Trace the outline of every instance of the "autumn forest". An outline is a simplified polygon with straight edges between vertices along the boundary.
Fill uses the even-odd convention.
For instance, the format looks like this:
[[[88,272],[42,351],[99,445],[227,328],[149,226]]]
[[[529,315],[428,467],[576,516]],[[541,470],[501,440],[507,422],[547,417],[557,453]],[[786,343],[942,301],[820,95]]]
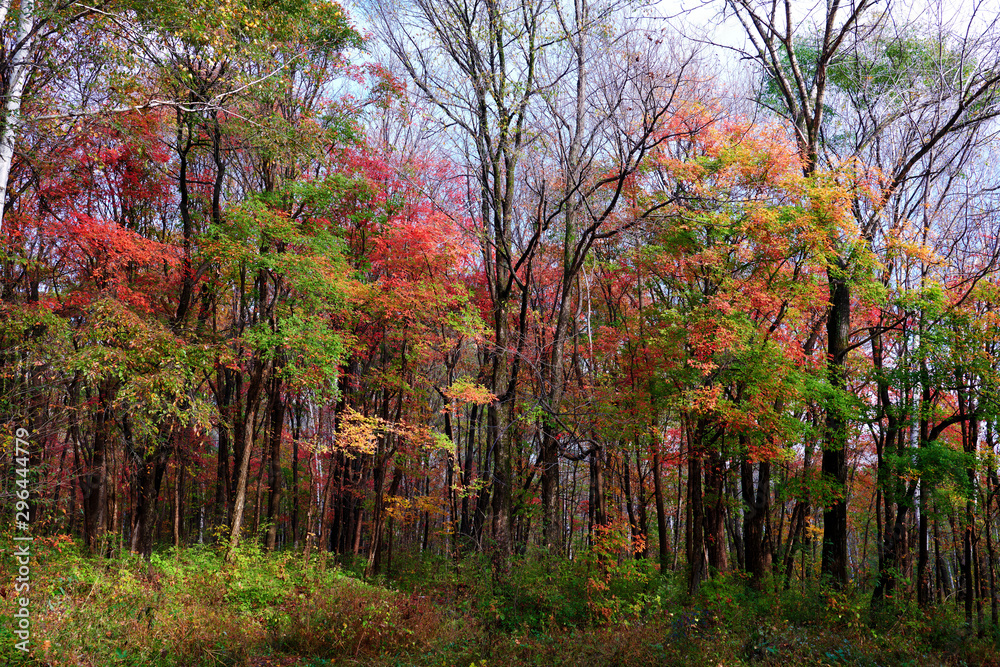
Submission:
[[[718,664],[995,665],[1000,651],[1000,116],[1000,11],[991,3],[927,4],[925,12],[878,0],[733,0],[648,4],[626,0],[365,0],[349,7],[326,0],[3,1],[0,11],[0,486],[0,658],[10,665],[683,665]]]

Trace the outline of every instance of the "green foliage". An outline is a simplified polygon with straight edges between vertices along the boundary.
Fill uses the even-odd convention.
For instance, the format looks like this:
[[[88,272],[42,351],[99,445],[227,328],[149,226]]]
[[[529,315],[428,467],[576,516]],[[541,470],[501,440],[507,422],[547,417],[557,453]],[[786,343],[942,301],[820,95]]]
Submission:
[[[536,552],[518,559],[509,573],[490,572],[489,558],[474,554],[458,559],[400,553],[394,563],[394,581],[406,591],[396,592],[361,582],[315,555],[308,564],[297,553],[269,554],[248,542],[228,565],[213,546],[155,552],[149,563],[132,555],[112,560],[83,558],[78,545],[57,538],[38,542],[37,595],[31,656],[12,654],[6,642],[0,650],[6,664],[65,666],[78,663],[167,667],[251,664],[251,657],[282,664],[448,665],[688,665],[901,665],[980,664],[997,649],[992,638],[976,639],[964,625],[960,608],[950,603],[922,612],[911,602],[891,601],[878,619],[868,618],[868,594],[853,588],[837,594],[811,585],[776,592],[752,590],[743,575],[714,576],[691,598],[681,580],[659,575],[649,563],[621,557],[617,531],[609,531],[595,548],[573,561]],[[612,573],[605,590],[588,589],[588,582],[605,571]],[[9,639],[9,625],[0,623],[0,638]]]
[[[148,26],[158,28],[189,46],[205,50],[211,49],[221,56],[230,56],[255,50],[262,54],[267,47],[293,40],[309,45],[315,54],[334,51],[347,47],[359,48],[362,44],[361,35],[348,24],[346,12],[338,4],[313,2],[309,0],[280,0],[276,2],[261,2],[254,0],[227,0],[221,3],[202,0],[183,2],[173,0],[152,5],[142,2],[128,2],[139,21]]]
[[[222,224],[213,228],[205,245],[206,252],[218,261],[223,274],[235,280],[246,274],[257,275],[256,288],[249,296],[262,304],[272,303],[272,315],[251,324],[242,334],[241,343],[265,359],[279,361],[280,375],[293,390],[303,387],[331,396],[335,394],[340,362],[345,354],[344,336],[332,327],[331,317],[344,308],[347,267],[343,258],[343,243],[327,227],[310,218],[297,219],[274,206],[282,195],[272,194],[248,199],[231,209]],[[311,207],[324,204],[327,188],[299,185],[284,194]]]
[[[835,96],[828,94],[823,107],[827,144],[850,148],[856,139],[849,129],[852,112],[876,106],[883,110],[902,109],[914,103],[924,91],[939,91],[958,88],[975,69],[975,64],[960,51],[953,48],[945,37],[921,34],[919,26],[909,26],[909,34],[889,34],[884,30],[878,30],[866,36],[865,41],[840,50],[830,62],[826,75],[829,89],[838,92],[849,101],[846,105],[837,105]],[[811,94],[815,84],[822,33],[797,37],[793,49],[796,62]],[[761,105],[782,112],[786,111],[786,103],[781,95],[777,76],[766,72],[756,97]],[[781,70],[790,81],[792,74],[791,58],[786,50],[780,48],[778,55]]]
[[[506,632],[528,631],[545,632],[563,628],[642,622],[656,617],[662,610],[670,596],[652,561],[624,557],[630,546],[626,528],[619,526],[603,531],[595,546],[585,551],[572,561],[542,551],[516,556],[509,573],[487,578],[480,576],[483,570],[490,567],[486,557],[471,554],[454,564],[435,559],[405,560],[395,575],[401,586],[437,596],[452,595],[457,590],[464,594],[456,602],[459,609],[474,614],[484,625]]]

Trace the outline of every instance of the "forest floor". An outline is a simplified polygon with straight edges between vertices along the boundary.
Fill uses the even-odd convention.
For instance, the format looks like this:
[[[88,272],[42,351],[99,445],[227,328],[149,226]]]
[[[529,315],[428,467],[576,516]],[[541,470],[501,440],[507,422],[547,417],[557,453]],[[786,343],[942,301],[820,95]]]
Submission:
[[[439,666],[738,665],[1000,665],[1000,646],[995,632],[978,633],[965,624],[963,610],[952,602],[923,611],[910,602],[894,603],[873,620],[867,593],[857,589],[838,594],[797,583],[788,590],[762,593],[750,590],[738,576],[721,577],[706,583],[695,597],[682,594],[678,576],[660,576],[651,562],[584,556],[572,561],[535,555],[517,559],[509,571],[493,572],[487,559],[472,555],[459,559],[395,557],[390,578],[366,584],[355,571],[314,554],[306,563],[301,553],[266,554],[254,546],[242,547],[233,563],[225,564],[219,552],[209,546],[159,551],[148,561],[129,556],[89,558],[68,538],[35,539],[30,582],[30,654],[15,650],[13,574],[17,570],[9,549],[0,554],[0,612],[0,665],[181,667],[188,666],[319,667],[329,665]]]

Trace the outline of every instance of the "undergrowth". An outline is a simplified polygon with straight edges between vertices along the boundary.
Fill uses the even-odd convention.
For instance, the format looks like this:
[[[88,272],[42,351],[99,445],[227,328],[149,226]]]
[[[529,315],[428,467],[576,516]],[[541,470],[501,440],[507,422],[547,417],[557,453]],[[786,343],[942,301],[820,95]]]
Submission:
[[[470,553],[456,559],[398,553],[389,575],[364,583],[349,562],[340,566],[327,556],[264,552],[252,543],[240,549],[232,563],[224,563],[220,553],[208,546],[158,551],[148,562],[126,554],[111,559],[83,557],[79,546],[64,538],[36,540],[32,577],[30,655],[16,650],[12,616],[16,602],[9,575],[1,581],[3,622],[0,626],[0,664],[15,666],[129,666],[183,667],[257,665],[315,666],[334,665],[436,666],[549,665],[858,665],[863,666],[1000,665],[996,633],[978,634],[965,626],[961,610],[952,603],[923,611],[905,600],[887,604],[874,619],[866,591],[831,592],[816,586],[768,586],[767,592],[754,591],[740,575],[728,575],[708,580],[696,596],[687,596],[682,575],[661,575],[650,561],[619,558],[613,546],[592,550],[571,561],[537,552],[515,557],[508,568],[496,568],[485,555]],[[0,555],[3,572],[14,572],[7,552]]]

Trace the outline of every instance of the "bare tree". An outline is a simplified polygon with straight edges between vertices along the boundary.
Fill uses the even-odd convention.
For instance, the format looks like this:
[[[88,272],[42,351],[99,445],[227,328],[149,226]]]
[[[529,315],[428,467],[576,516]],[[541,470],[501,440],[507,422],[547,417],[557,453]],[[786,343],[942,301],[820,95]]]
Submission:
[[[616,33],[600,35],[590,24],[589,7],[584,0],[575,1],[572,18],[559,15],[566,36],[565,64],[556,70],[572,73],[560,78],[546,97],[546,114],[538,119],[548,158],[530,178],[536,198],[542,202],[540,225],[547,241],[558,250],[558,277],[550,314],[552,330],[539,370],[542,406],[550,418],[543,420],[540,454],[544,544],[558,547],[561,533],[553,507],[559,472],[559,432],[565,430],[559,416],[565,388],[564,352],[569,338],[572,302],[580,273],[594,244],[613,237],[672,203],[668,197],[627,209],[622,192],[628,179],[637,173],[660,148],[701,128],[669,122],[681,113],[682,103],[699,93],[694,79],[696,50],[672,51],[664,45],[672,39],[663,31],[655,31],[634,22],[620,26]],[[547,189],[550,179],[561,184],[561,188]]]
[[[480,221],[478,235],[492,308],[493,343],[489,348],[481,380],[499,399],[487,407],[487,447],[492,453],[492,529],[500,561],[505,562],[512,549],[510,520],[512,468],[503,412],[513,411],[522,356],[514,354],[508,366],[507,347],[523,347],[523,338],[509,332],[509,318],[518,288],[521,292],[518,321],[524,325],[527,307],[525,283],[531,271],[530,260],[538,245],[539,232],[536,224],[521,247],[514,247],[519,225],[527,224],[517,206],[520,188],[517,176],[525,150],[532,140],[530,117],[544,84],[539,75],[541,54],[553,45],[542,24],[554,5],[548,0],[474,0],[465,4],[448,0],[418,0],[412,3],[377,0],[368,7],[368,14],[381,40],[402,65],[424,99],[440,111],[446,125],[459,129],[459,144],[468,147],[471,180],[479,190],[470,197],[470,206],[477,207],[472,216]]]
[[[549,326],[537,369],[540,441],[537,462],[541,487],[543,544],[557,550],[562,540],[557,508],[560,455],[561,410],[566,380],[564,353],[570,333],[577,279],[593,246],[669,204],[661,200],[641,210],[624,211],[626,184],[664,142],[697,128],[668,132],[668,120],[678,111],[677,99],[695,86],[687,78],[694,55],[667,50],[664,34],[643,29],[635,20],[623,16],[624,3],[550,0],[475,1],[467,3],[433,0],[404,3],[380,0],[368,8],[378,36],[401,64],[424,100],[439,110],[442,129],[451,131],[459,151],[467,147],[470,180],[479,191],[471,199],[491,301],[493,339],[483,380],[499,401],[487,409],[488,448],[494,453],[492,477],[493,533],[501,552],[510,553],[511,458],[505,434],[514,420],[514,405],[525,360],[529,288],[536,276],[539,249],[545,245],[556,262],[554,297],[546,306]]]

